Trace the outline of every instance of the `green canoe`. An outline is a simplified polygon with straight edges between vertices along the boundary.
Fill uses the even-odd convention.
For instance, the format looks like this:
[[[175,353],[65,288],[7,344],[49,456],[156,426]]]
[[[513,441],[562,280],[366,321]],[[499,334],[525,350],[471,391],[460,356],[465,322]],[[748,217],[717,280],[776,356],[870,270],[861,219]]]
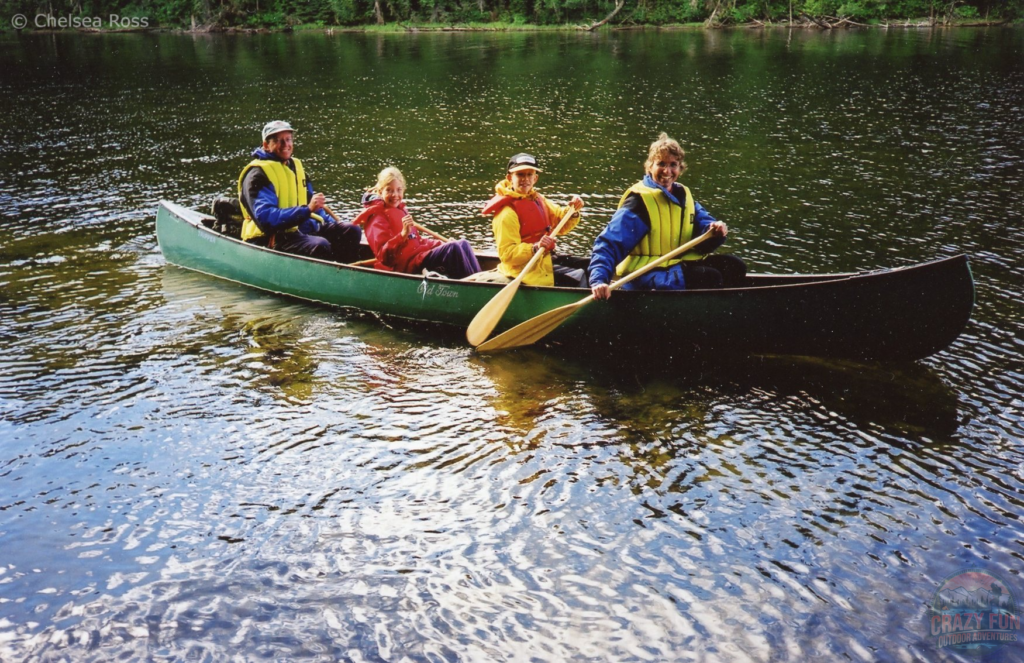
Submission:
[[[675,291],[617,291],[609,301],[588,304],[546,338],[544,343],[587,344],[595,354],[628,352],[632,348],[674,356],[691,353],[782,354],[841,359],[907,361],[926,357],[948,347],[967,325],[974,302],[974,284],[966,255],[961,255],[911,266],[863,273],[819,275],[749,275],[745,287],[719,290]],[[213,217],[161,200],[156,219],[157,240],[168,263],[271,292],[335,306],[350,307],[394,317],[466,327],[480,308],[500,290],[500,285],[406,275],[285,254],[243,242],[211,230]],[[551,309],[575,302],[589,293],[585,289],[520,287],[495,334]],[[479,256],[485,270],[495,265],[495,256]]]

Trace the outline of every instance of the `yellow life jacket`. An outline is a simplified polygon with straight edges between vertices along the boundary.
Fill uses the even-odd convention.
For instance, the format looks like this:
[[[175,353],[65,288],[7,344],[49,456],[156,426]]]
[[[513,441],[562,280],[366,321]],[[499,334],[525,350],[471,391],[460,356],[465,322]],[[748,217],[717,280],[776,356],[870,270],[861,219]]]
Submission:
[[[238,179],[238,194],[243,216],[241,239],[246,241],[266,235],[255,222],[245,204],[242,204],[242,192],[243,180],[250,169],[257,166],[261,168],[274,188],[278,199],[278,208],[283,209],[308,204],[307,184],[303,167],[299,159],[292,158],[295,168],[294,172],[285,164],[279,161],[255,159],[245,166]],[[323,224],[323,218],[313,213],[312,218]],[[295,232],[297,227],[285,229],[285,232]]]
[[[684,208],[670,201],[659,188],[647,187],[642,181],[631,186],[623,195],[617,207],[621,208],[630,194],[635,193],[641,196],[649,215],[651,223],[651,230],[616,268],[616,275],[622,276],[637,270],[670,251],[693,239],[695,209],[693,199],[688,188],[684,186],[685,196]],[[689,251],[681,256],[666,262],[663,266],[668,267],[685,260],[701,259],[703,255],[694,251]]]

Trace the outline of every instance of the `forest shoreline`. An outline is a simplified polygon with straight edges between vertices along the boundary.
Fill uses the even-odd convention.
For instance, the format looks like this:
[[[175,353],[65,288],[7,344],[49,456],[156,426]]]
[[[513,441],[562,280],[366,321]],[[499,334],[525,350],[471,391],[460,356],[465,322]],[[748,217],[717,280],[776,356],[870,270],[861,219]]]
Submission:
[[[72,32],[85,34],[161,33],[184,34],[276,34],[321,32],[327,34],[345,33],[366,34],[438,33],[453,32],[588,32],[719,30],[804,29],[820,31],[874,29],[932,29],[1000,27],[1020,27],[1024,22],[1017,20],[981,21],[973,20],[938,22],[927,18],[868,23],[861,23],[834,17],[817,17],[812,20],[775,22],[752,21],[743,23],[725,24],[688,23],[684,24],[635,24],[599,25],[567,24],[555,25],[496,23],[466,24],[398,23],[382,25],[332,26],[305,24],[290,26],[260,27],[215,25],[190,27],[159,26],[123,28],[45,28],[16,30],[36,34],[46,34]]]

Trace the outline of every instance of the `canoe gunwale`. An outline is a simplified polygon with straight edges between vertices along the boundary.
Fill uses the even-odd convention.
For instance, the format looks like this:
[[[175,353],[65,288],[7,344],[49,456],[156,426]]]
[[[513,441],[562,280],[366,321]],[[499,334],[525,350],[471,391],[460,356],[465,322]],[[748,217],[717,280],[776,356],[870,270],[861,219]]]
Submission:
[[[837,359],[899,361],[917,360],[945,349],[959,337],[969,320],[976,298],[968,257],[962,254],[921,263],[864,272],[810,275],[748,275],[750,285],[738,288],[682,291],[625,291],[603,303],[582,307],[544,342],[592,343],[672,353],[713,352],[741,355],[802,355]],[[477,312],[505,285],[390,272],[279,252],[222,234],[203,224],[210,216],[161,200],[157,213],[157,238],[167,263],[248,287],[328,306],[361,310],[379,316],[465,328]],[[498,333],[555,308],[577,302],[590,292],[583,288],[522,286],[494,333]]]
[[[755,281],[765,279],[786,281],[792,279],[793,283],[750,284],[741,287],[706,290],[660,290],[640,291],[620,290],[615,297],[659,297],[704,296],[755,290],[805,287],[820,283],[828,283],[870,277],[928,266],[945,261],[966,258],[965,253],[921,263],[859,272],[791,274],[749,274],[748,278]],[[350,269],[382,277],[442,283],[456,283],[461,287],[481,287],[497,291],[505,285],[478,281],[456,280],[380,270],[368,265],[347,264],[301,255],[286,253],[244,241],[218,232],[206,226],[201,220],[215,217],[161,199],[159,206],[165,207],[176,217],[211,236],[288,260],[299,260],[334,268]],[[520,289],[526,290],[567,292],[586,296],[588,289],[559,286],[535,286],[523,284]],[[478,256],[497,257],[492,254],[476,252]]]

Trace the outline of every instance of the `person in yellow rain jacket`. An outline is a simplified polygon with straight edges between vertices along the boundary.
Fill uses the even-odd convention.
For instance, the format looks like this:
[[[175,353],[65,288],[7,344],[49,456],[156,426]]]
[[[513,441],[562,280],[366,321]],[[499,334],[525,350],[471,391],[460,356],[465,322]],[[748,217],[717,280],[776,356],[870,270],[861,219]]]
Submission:
[[[481,212],[486,216],[493,216],[492,226],[500,262],[498,269],[504,275],[513,278],[517,277],[536,252],[545,248],[549,253],[523,279],[525,285],[548,286],[587,287],[586,268],[589,260],[570,256],[551,256],[557,242],[549,234],[571,207],[575,213],[558,234],[564,235],[577,225],[584,202],[578,195],[573,195],[567,207],[560,207],[550,202],[534,188],[540,172],[535,158],[530,154],[518,153],[509,160],[506,177],[495,185],[495,197],[489,200]]]

